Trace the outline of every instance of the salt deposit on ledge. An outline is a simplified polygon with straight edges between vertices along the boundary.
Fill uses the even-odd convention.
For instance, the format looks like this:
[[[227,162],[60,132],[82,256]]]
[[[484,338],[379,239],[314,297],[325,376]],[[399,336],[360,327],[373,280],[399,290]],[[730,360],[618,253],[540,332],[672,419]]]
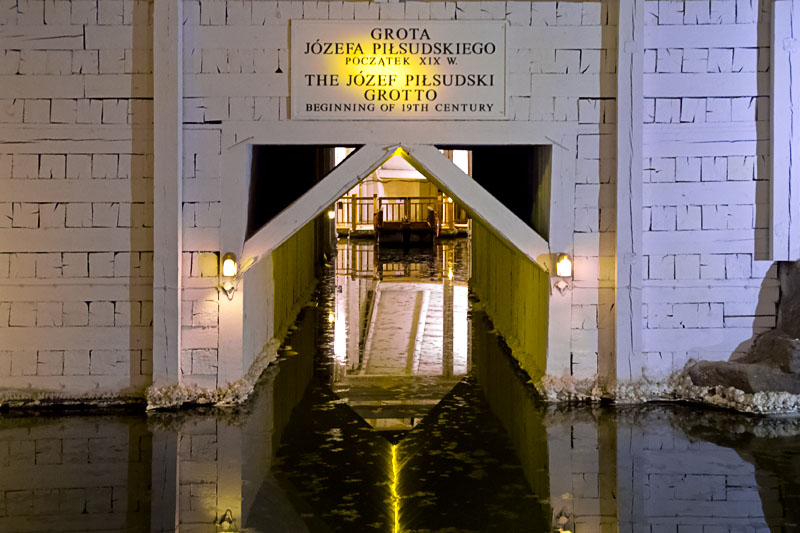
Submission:
[[[247,373],[244,377],[223,387],[211,390],[202,389],[195,386],[174,385],[165,387],[150,387],[147,391],[147,410],[179,407],[184,404],[211,404],[220,406],[237,405],[245,402],[252,393],[260,376],[270,363],[277,358],[280,345],[279,341],[272,339],[265,347],[256,359]]]
[[[771,415],[777,414],[790,415],[800,414],[800,395],[791,394],[786,392],[760,392],[749,394],[741,390],[731,387],[718,386],[710,387],[694,385],[686,372],[695,362],[690,359],[685,368],[663,380],[652,380],[645,378],[636,381],[619,384],[612,390],[603,387],[598,383],[597,376],[586,379],[545,376],[536,386],[537,391],[549,402],[567,402],[598,401],[609,398],[618,404],[634,404],[655,401],[690,401],[752,414]]]

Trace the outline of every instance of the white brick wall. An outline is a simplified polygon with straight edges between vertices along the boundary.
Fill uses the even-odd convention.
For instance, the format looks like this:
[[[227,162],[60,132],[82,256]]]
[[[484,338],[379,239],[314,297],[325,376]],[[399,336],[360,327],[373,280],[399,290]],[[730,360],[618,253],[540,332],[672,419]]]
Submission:
[[[758,20],[769,21],[769,3],[754,1],[718,0],[650,1],[646,3],[644,203],[644,332],[645,372],[654,377],[681,368],[688,358],[726,359],[735,351],[746,350],[753,335],[774,324],[778,291],[775,270],[766,258],[769,191],[768,179],[768,140],[757,134],[769,120],[769,70],[768,26],[759,26]],[[712,131],[739,131],[732,137],[713,135]]]
[[[144,354],[151,348],[152,284],[152,2],[145,0],[33,0],[2,4],[0,22],[21,34],[16,39],[0,38],[0,127],[18,141],[0,147],[0,202],[0,240],[12,244],[0,250],[0,285],[15,288],[0,296],[0,326],[11,332],[0,339],[0,350],[14,353],[18,368],[38,369],[49,379],[62,351],[65,370],[68,353],[115,353],[103,364],[127,372],[122,350]],[[261,124],[279,130],[288,117],[288,20],[302,18],[320,20],[507,20],[508,109],[511,122],[529,122],[570,153],[569,184],[574,193],[574,211],[564,217],[574,225],[575,288],[572,294],[571,361],[574,375],[592,375],[611,326],[615,264],[616,2],[265,2],[258,0],[184,0],[183,263],[182,372],[187,381],[213,387],[219,346],[217,270],[223,206],[223,127],[229,124]],[[768,87],[769,51],[762,20],[768,20],[766,3],[737,0],[646,1],[644,105],[645,139],[643,223],[644,343],[648,373],[662,374],[681,366],[688,356],[723,358],[744,347],[753,333],[774,322],[777,280],[766,261],[768,141],[760,133],[768,116],[769,96],[759,87]],[[674,336],[674,325],[696,333]]]
[[[68,394],[97,392],[142,391],[150,383],[152,371],[152,101],[151,88],[152,56],[151,3],[146,0],[103,1],[93,0],[32,0],[0,3],[0,25],[13,31],[13,37],[0,33],[0,129],[17,142],[0,144],[0,311],[0,359],[11,362],[0,366],[3,388],[56,390]]]

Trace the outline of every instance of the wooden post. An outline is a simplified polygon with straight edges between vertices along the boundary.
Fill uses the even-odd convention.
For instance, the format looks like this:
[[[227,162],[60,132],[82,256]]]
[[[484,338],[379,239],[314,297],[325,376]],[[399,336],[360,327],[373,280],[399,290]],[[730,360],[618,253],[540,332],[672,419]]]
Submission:
[[[351,198],[350,214],[351,216],[351,230],[354,231],[357,229],[358,202],[358,195],[354,194]]]
[[[454,230],[455,226],[455,203],[453,202],[448,202],[448,215],[449,219],[448,224],[449,229]]]

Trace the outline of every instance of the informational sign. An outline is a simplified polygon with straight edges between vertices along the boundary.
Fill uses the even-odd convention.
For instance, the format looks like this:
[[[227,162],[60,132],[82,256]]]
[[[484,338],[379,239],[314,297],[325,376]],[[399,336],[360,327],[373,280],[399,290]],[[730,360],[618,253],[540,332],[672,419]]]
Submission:
[[[292,20],[291,25],[291,118],[309,120],[496,120],[506,118],[505,71],[505,23],[488,21],[443,22],[435,21],[381,22],[313,21]]]

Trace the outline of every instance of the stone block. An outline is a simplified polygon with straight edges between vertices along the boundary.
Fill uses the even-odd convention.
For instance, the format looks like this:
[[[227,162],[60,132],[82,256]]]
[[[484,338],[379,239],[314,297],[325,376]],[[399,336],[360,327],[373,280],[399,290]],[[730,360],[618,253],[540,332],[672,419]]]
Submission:
[[[4,350],[0,352],[0,378],[11,376],[11,370],[12,352],[10,351]],[[7,452],[4,453],[4,444],[0,443],[0,467],[7,466]],[[0,320],[3,320],[2,309],[4,304],[0,304]],[[7,326],[7,315],[4,323],[0,324],[1,328]],[[7,443],[5,445],[7,448]]]
[[[29,99],[25,100],[23,116],[23,122],[31,124],[46,124],[50,123],[50,99]]]
[[[89,487],[85,489],[86,499],[86,509],[89,514],[112,513],[112,487]],[[109,0],[101,0],[104,2]]]
[[[33,498],[33,490],[11,490],[5,492],[5,497],[6,511],[9,516],[30,516],[34,513]]]
[[[73,154],[69,154],[67,157],[67,166],[66,177],[69,179],[83,179],[91,177],[91,155]]]
[[[683,61],[683,49],[679,48],[661,48],[657,50],[656,59],[656,73],[677,73],[681,72]]]
[[[92,157],[92,178],[99,179],[112,179],[117,177],[119,156],[112,154],[94,154]]]
[[[218,276],[219,264],[219,258],[217,254],[212,252],[200,252],[198,253],[192,253],[192,268],[191,275],[194,277],[214,277]]]
[[[708,68],[708,72],[714,73],[731,72],[733,67],[733,48],[710,48],[709,51]]]
[[[66,206],[66,227],[72,228],[92,227],[92,205],[89,203],[68,203]]]
[[[701,181],[725,181],[727,178],[727,164],[728,162],[726,157],[703,157],[701,164]]]
[[[38,204],[32,203],[21,203],[15,202],[12,206],[12,227],[17,228],[39,228],[39,208]]]
[[[46,53],[46,67],[45,74],[52,75],[68,75],[72,73],[72,50],[48,50]]]
[[[91,204],[92,216],[92,226],[109,228],[117,226],[119,211],[119,203],[104,203],[96,202]]]
[[[102,120],[102,100],[92,99],[81,99],[77,101],[77,115],[76,122],[80,124],[100,124]],[[91,177],[88,175],[84,177]]]
[[[102,0],[98,2],[98,24],[105,25],[112,25],[119,26],[124,23],[123,11],[123,0]]]
[[[37,314],[36,325],[44,327],[61,327],[63,322],[63,302],[39,302],[36,304]]]
[[[17,351],[11,351],[11,376],[19,377],[20,376],[29,376],[36,375],[37,365],[37,351]]]
[[[672,206],[653,206],[651,213],[651,231],[675,231],[677,222],[677,208]]]
[[[34,278],[36,274],[36,255],[27,253],[18,253],[16,254],[11,254],[9,264],[9,278]]]
[[[731,99],[731,121],[736,122],[751,122],[756,120],[756,99],[753,97],[736,97]]]
[[[48,25],[69,25],[71,22],[71,2],[62,0],[45,0],[44,9],[44,22]]]
[[[36,50],[26,49],[20,51],[20,58],[19,73],[22,75],[41,75],[46,73],[47,63],[47,55],[45,50]]]
[[[5,123],[21,123],[23,120],[24,100],[20,99],[4,99],[0,101],[0,122]]]
[[[114,277],[114,252],[97,252],[88,254],[89,260],[89,276],[94,278],[103,277]]]
[[[39,156],[34,154],[14,154],[13,159],[13,163],[11,177],[15,179],[34,179],[38,178],[39,162]]]
[[[89,326],[114,326],[114,303],[109,301],[95,301],[89,303]]]
[[[75,302],[69,301],[63,303],[63,326],[87,326],[89,323],[89,304],[86,302]]]
[[[66,350],[63,354],[63,363],[64,367],[63,374],[65,375],[84,376],[89,375],[89,367],[90,359],[88,350]]]
[[[37,375],[44,376],[50,376],[63,375],[64,371],[64,351],[39,351],[37,357]],[[37,448],[37,464],[39,464],[39,451]]]
[[[195,349],[191,351],[191,368],[193,374],[212,375],[217,375],[217,349]]]
[[[88,276],[88,253],[81,253],[65,252],[62,256],[62,276],[70,278],[80,278]]]
[[[110,99],[104,99],[102,105],[102,115],[101,122],[104,124],[126,124],[128,120],[128,100]]]
[[[96,24],[97,20],[98,8],[97,9],[98,0],[72,0],[71,21],[74,24]]]
[[[43,204],[39,204],[40,228],[64,228],[66,220],[66,205],[62,203],[47,203]],[[2,208],[0,205],[0,221],[2,218]]]
[[[126,350],[90,350],[89,355],[90,360],[89,367],[89,375],[125,376],[129,374],[129,352]]]
[[[681,98],[657,98],[655,102],[655,123],[679,123],[681,118],[681,112],[680,108],[681,102]]]
[[[62,276],[62,258],[60,253],[41,253],[36,255],[36,277],[40,279],[58,278]]]
[[[725,279],[747,279],[751,277],[752,256],[749,254],[727,254],[725,257]]]
[[[20,50],[5,50],[0,52],[0,74],[11,75],[19,74],[21,58]]]
[[[252,21],[252,6],[253,2],[242,0],[229,0],[227,3],[227,15],[226,24],[231,25],[250,25]]]
[[[36,303],[32,302],[11,302],[9,320],[9,327],[32,327],[36,325]]]
[[[732,113],[731,98],[708,98],[706,101],[706,122],[731,122],[732,118]]]
[[[670,279],[675,279],[675,255],[652,255],[651,253],[649,263],[649,279],[659,279],[663,280]]]

